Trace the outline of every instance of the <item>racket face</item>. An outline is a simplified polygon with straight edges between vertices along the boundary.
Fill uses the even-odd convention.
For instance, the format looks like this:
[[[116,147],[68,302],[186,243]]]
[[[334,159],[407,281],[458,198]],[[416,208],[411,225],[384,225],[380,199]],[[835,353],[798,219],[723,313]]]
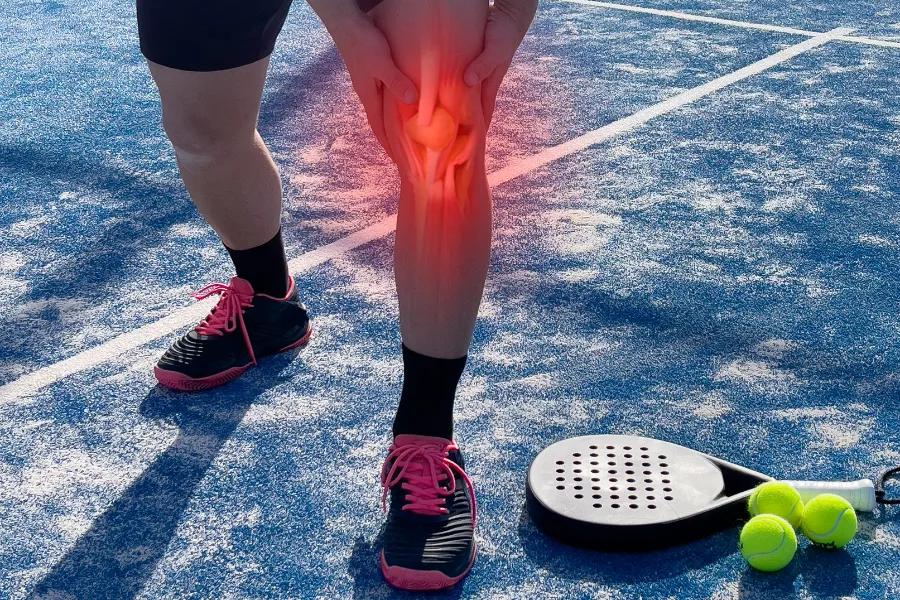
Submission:
[[[689,518],[705,510],[724,493],[723,473],[718,466],[701,453],[675,444],[637,436],[611,435],[594,435],[567,439],[547,447],[533,461],[528,474],[528,487],[541,509],[588,526],[632,526],[660,524]]]

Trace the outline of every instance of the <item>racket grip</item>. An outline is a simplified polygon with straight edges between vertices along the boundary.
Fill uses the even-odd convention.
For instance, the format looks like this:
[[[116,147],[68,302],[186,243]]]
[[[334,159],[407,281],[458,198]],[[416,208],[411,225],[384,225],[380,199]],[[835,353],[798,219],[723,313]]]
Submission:
[[[874,485],[870,479],[863,479],[857,481],[845,482],[799,481],[785,481],[799,493],[804,504],[819,494],[831,493],[843,497],[858,511],[869,512],[874,511],[876,505]]]

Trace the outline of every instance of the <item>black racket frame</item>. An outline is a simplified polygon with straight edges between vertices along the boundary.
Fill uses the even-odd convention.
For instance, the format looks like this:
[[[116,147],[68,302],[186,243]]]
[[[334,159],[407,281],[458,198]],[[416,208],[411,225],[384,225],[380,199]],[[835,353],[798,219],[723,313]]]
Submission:
[[[546,507],[536,498],[526,476],[526,508],[531,519],[539,528],[561,541],[571,545],[600,551],[629,552],[645,551],[670,547],[694,541],[742,523],[749,519],[747,501],[754,488],[763,482],[772,481],[771,477],[701,452],[700,454],[715,464],[722,472],[724,487],[720,497],[698,513],[688,517],[644,525],[624,525],[596,524],[566,517]]]

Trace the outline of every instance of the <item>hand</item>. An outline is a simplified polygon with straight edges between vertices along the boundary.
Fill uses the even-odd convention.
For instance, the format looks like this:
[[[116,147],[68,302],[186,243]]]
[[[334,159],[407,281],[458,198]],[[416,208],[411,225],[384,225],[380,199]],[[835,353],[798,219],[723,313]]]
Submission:
[[[487,130],[492,119],[498,90],[515,54],[534,18],[537,7],[537,0],[495,0],[489,12],[484,38],[484,51],[465,69],[464,80],[468,86],[475,86],[482,82],[482,104]]]
[[[384,87],[405,104],[415,104],[418,100],[418,92],[414,83],[399,70],[392,57],[390,47],[385,37],[372,21],[360,12],[358,19],[344,20],[328,28],[350,75],[352,84],[365,110],[369,124],[377,139],[389,157],[393,158],[385,128],[383,115]]]

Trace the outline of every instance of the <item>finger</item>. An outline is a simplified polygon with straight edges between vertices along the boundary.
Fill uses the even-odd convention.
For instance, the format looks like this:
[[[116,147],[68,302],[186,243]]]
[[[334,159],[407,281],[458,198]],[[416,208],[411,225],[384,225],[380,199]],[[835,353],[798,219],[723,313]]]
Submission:
[[[407,104],[413,104],[418,101],[418,91],[413,81],[401,72],[397,67],[392,58],[389,55],[380,59],[375,76],[383,83],[386,88],[400,100]]]
[[[507,62],[497,67],[491,75],[482,82],[482,105],[484,114],[486,131],[490,126],[494,112],[498,92],[503,79],[511,63]]]
[[[468,66],[464,74],[464,80],[466,84],[472,87],[483,81],[494,72],[497,67],[509,59],[508,50],[505,45],[498,42],[486,44],[484,51],[474,60]]]
[[[363,103],[371,130],[389,158],[393,159],[389,141],[384,123],[383,110],[383,94],[378,85],[377,81],[373,80],[372,85],[365,90],[364,94]]]

